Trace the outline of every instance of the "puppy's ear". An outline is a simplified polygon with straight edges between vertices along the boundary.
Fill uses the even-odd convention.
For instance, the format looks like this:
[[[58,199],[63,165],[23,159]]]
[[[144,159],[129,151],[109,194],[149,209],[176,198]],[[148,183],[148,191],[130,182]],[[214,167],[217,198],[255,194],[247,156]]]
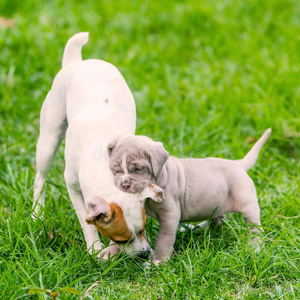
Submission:
[[[107,222],[111,216],[112,215],[111,210],[111,208],[108,202],[107,202],[102,198],[97,196],[93,196],[93,197],[88,198],[86,202],[87,202],[89,208],[89,212],[87,216],[86,217],[86,222],[89,224],[94,224],[98,221],[100,222],[102,221]]]
[[[156,202],[162,202],[165,200],[164,191],[163,189],[158,186],[154,184],[149,184],[149,186],[144,189],[141,193],[141,197],[140,201],[143,202],[147,199],[150,199]]]
[[[119,137],[117,138],[112,142],[110,143],[109,144],[107,148],[109,158],[110,156],[111,158],[111,155],[113,151],[113,150],[117,144],[118,143]]]
[[[164,149],[163,144],[159,142],[155,142],[155,146],[154,146],[152,151],[149,152],[149,156],[151,165],[152,165],[153,173],[156,178],[158,174],[159,174],[163,167],[169,157],[169,153]]]

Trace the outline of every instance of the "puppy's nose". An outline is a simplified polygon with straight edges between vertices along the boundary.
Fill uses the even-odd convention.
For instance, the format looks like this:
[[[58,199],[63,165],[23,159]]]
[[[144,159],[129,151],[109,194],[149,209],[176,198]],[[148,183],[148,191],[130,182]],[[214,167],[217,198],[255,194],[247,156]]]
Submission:
[[[123,181],[121,185],[122,187],[123,188],[126,190],[128,190],[129,189],[131,185],[130,181],[124,181],[124,183]]]
[[[148,250],[146,251],[142,251],[137,254],[138,257],[143,259],[147,259],[150,253],[150,251]]]

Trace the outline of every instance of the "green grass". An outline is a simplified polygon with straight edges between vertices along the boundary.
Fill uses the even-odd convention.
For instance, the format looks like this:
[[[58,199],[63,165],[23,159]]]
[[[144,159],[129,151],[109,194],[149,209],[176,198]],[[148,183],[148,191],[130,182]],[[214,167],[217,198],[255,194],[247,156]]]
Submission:
[[[0,299],[50,299],[45,294],[31,295],[27,292],[33,287],[55,290],[66,287],[76,288],[83,296],[84,291],[96,282],[87,299],[300,299],[300,293],[300,196],[299,189],[300,149],[300,8],[298,0],[236,1],[232,0],[150,1],[79,1],[71,0],[35,1],[0,0],[0,15],[14,20],[15,27],[0,26],[0,275]],[[266,128],[272,127],[273,133],[255,167],[249,173],[256,183],[261,210],[261,218],[265,233],[265,246],[257,255],[248,247],[249,235],[239,215],[230,216],[221,229],[210,228],[204,232],[199,230],[178,233],[174,254],[169,262],[157,268],[144,269],[141,263],[121,257],[113,263],[97,261],[87,254],[81,229],[68,197],[63,177],[63,147],[59,151],[48,178],[47,201],[44,221],[35,222],[30,218],[35,170],[35,147],[38,135],[39,110],[55,75],[60,68],[64,45],[70,36],[80,31],[90,31],[90,40],[83,50],[83,58],[100,58],[111,62],[120,69],[135,96],[138,116],[136,133],[147,135],[162,142],[171,154],[182,156],[241,158]],[[149,218],[147,228],[152,247],[158,231],[158,224]],[[59,299],[80,299],[63,292]]]

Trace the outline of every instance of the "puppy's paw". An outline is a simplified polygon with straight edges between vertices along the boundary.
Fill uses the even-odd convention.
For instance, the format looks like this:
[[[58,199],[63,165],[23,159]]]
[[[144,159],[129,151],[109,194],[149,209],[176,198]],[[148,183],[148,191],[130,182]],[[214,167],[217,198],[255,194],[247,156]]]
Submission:
[[[152,199],[156,202],[163,202],[165,199],[164,190],[158,186],[153,184],[150,184],[148,188],[152,190],[154,194],[154,199]]]
[[[34,210],[31,215],[32,220],[34,221],[43,220],[44,218],[44,212],[42,207],[41,209],[38,205]]]
[[[109,259],[113,260],[115,259],[117,254],[120,252],[120,248],[116,245],[109,245],[108,247],[100,251],[98,257],[105,260],[109,260]]]
[[[191,224],[181,224],[179,230],[181,232],[186,232],[187,230],[187,228],[191,230],[195,229],[196,227],[195,225]]]
[[[263,249],[264,244],[263,240],[261,236],[257,236],[251,241],[251,245],[254,249],[254,252],[258,254],[260,251],[261,253],[262,247]]]
[[[154,184],[149,184],[149,186],[144,189],[141,193],[140,195],[141,197],[141,201],[145,201],[146,199],[150,199],[156,202],[163,202],[165,199],[164,190],[158,186]]]
[[[154,263],[155,266],[159,266],[161,263],[161,261],[159,260],[154,260],[151,262],[147,261],[143,263],[144,268],[149,270]]]
[[[34,211],[31,215],[31,217],[33,221],[38,221],[36,220],[41,219],[41,217],[39,217]]]
[[[143,264],[144,268],[147,269],[151,269],[151,262],[147,261],[146,260]]]
[[[155,266],[159,266],[161,263],[161,261],[159,260],[154,260],[153,263]]]

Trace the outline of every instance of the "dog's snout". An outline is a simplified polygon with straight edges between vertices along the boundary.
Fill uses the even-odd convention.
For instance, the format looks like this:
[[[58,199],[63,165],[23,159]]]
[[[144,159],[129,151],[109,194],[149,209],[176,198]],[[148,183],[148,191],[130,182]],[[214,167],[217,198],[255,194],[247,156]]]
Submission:
[[[139,252],[137,255],[138,257],[143,259],[147,259],[150,253],[151,252],[145,251],[141,251],[143,252]]]
[[[129,180],[125,180],[127,181],[123,181],[121,184],[122,188],[125,188],[123,189],[128,190],[130,188],[131,184]]]
[[[137,255],[138,257],[143,259],[147,259],[149,255],[151,252],[150,248],[148,248],[148,249],[144,251],[140,251]]]

